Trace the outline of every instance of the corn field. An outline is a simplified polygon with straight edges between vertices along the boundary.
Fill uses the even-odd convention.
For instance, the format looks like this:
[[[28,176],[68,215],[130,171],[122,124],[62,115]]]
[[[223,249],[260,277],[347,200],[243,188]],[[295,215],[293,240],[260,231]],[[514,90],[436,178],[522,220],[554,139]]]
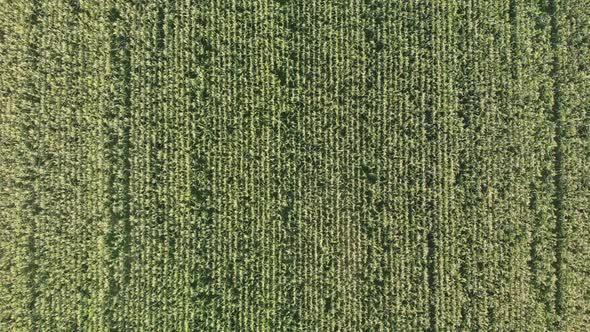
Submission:
[[[1,0],[0,9],[0,331],[588,331],[590,327],[590,0],[152,0]]]

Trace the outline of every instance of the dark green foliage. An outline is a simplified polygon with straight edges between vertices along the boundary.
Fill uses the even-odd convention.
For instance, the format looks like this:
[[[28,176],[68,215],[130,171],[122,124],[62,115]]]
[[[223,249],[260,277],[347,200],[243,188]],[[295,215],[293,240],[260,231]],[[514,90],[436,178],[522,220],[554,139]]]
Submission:
[[[588,0],[434,1],[355,0],[107,1],[58,0],[54,1],[3,1],[0,9],[0,331],[482,331],[585,331],[590,325],[590,49],[590,4]]]

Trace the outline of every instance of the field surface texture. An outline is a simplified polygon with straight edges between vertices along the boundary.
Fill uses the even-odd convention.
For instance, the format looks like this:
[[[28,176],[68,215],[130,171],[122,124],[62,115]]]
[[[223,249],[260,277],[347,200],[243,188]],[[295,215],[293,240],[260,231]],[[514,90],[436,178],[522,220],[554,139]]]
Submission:
[[[0,331],[590,331],[590,0],[209,0],[101,1],[79,0],[0,0]]]

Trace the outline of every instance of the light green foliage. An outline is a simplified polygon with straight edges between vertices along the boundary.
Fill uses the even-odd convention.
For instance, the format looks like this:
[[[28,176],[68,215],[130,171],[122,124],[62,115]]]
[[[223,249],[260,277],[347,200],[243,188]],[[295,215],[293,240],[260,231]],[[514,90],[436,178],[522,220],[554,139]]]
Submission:
[[[586,0],[410,0],[310,0],[159,0],[155,1],[23,0],[0,2],[0,331],[567,331],[584,331],[590,326],[590,120],[590,3]]]

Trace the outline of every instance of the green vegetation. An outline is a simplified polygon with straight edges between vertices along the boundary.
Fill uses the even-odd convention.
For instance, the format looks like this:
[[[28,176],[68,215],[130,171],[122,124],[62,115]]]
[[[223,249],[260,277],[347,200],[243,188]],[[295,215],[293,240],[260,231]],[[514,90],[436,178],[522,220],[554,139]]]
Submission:
[[[590,0],[370,0],[340,1],[318,0],[156,0],[152,1],[94,0],[3,0],[0,9],[0,331],[584,331],[590,327]]]

